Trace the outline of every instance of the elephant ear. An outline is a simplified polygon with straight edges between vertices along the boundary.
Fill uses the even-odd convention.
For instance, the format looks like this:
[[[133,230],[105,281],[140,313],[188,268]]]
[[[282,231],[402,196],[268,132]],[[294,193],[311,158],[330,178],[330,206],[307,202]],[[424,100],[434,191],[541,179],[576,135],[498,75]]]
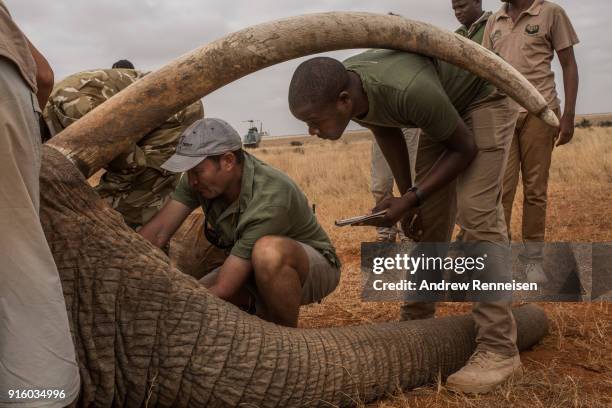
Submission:
[[[151,130],[158,126],[173,114],[213,91],[244,76],[280,62],[316,53],[353,48],[385,48],[413,52],[437,58],[459,66],[485,79],[510,96],[522,106],[552,126],[558,127],[558,119],[548,107],[544,98],[519,72],[493,53],[472,41],[428,24],[394,16],[366,13],[332,12],[294,17],[261,24],[233,33],[180,57],[128,87],[102,104],[52,139],[48,143],[67,157],[87,176],[91,175]]]

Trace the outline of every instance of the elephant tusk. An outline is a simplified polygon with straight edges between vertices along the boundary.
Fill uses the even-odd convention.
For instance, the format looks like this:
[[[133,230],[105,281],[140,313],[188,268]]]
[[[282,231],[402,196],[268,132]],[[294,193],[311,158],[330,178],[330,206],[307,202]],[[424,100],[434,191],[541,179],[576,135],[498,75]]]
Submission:
[[[429,24],[394,16],[349,12],[331,12],[300,16],[264,23],[230,34],[180,57],[123,90],[50,140],[47,144],[59,151],[76,165],[85,176],[90,176],[148,132],[161,124],[170,116],[211,92],[244,76],[280,62],[312,54],[342,49],[361,48],[383,48],[409,51],[437,58],[459,66],[487,80],[551,126],[559,127],[558,119],[547,106],[545,99],[520,73],[492,52],[469,40]]]

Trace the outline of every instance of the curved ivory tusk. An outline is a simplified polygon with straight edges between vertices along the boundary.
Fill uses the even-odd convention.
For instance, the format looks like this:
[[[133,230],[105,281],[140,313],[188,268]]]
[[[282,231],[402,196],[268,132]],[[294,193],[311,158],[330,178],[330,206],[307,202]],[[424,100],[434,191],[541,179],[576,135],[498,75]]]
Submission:
[[[545,99],[519,72],[493,53],[469,40],[431,25],[395,16],[347,12],[331,12],[289,18],[261,24],[231,34],[182,56],[133,84],[92,111],[48,142],[72,161],[86,176],[90,176],[152,129],[158,126],[173,114],[213,91],[239,78],[274,64],[315,53],[354,48],[383,48],[403,50],[438,58],[466,69],[487,80],[509,95],[530,112],[540,117],[552,126],[558,126],[558,119],[548,108]]]

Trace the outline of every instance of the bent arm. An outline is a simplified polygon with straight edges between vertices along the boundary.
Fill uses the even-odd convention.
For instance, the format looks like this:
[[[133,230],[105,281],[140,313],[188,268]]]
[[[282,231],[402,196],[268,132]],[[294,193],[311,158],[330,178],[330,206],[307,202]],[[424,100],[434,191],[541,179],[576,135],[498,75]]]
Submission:
[[[26,37],[29,48],[36,64],[37,70],[36,78],[38,91],[37,92],[37,99],[41,110],[44,110],[45,107],[54,85],[54,72],[46,59]]]
[[[171,199],[163,207],[153,218],[137,232],[157,247],[162,248],[166,245],[187,217],[193,210],[181,202]]]
[[[395,199],[391,198],[385,200],[375,207],[374,212],[387,208],[387,213],[380,226],[389,226],[400,220],[411,208],[418,206],[418,200],[414,192],[406,192],[411,187],[409,161],[406,145],[399,129],[392,130],[388,128],[374,128],[376,139],[381,141],[380,146],[382,151],[390,166],[398,184],[402,197]],[[423,200],[455,179],[461,172],[467,168],[476,155],[478,150],[473,136],[463,121],[460,119],[455,129],[447,139],[442,142],[446,148],[426,175],[420,182],[418,186]]]
[[[405,140],[400,128],[378,127],[373,126],[369,128],[373,133],[378,144],[393,174],[395,180],[402,195],[412,186],[411,178],[411,173],[410,160]]]
[[[442,142],[446,148],[433,166],[420,183],[418,187],[425,199],[436,191],[453,181],[457,176],[467,168],[477,155],[478,151],[473,135],[461,119],[450,136]]]
[[[559,140],[557,146],[567,143],[572,139],[574,132],[575,109],[576,105],[579,79],[578,69],[573,47],[569,47],[557,52],[563,73],[565,100],[564,108],[561,120],[560,127]]]
[[[240,289],[247,281],[252,270],[252,265],[250,260],[241,258],[234,255],[229,255],[228,257],[220,268],[217,278],[212,282],[205,282],[205,284],[212,293],[223,300],[229,301]]]

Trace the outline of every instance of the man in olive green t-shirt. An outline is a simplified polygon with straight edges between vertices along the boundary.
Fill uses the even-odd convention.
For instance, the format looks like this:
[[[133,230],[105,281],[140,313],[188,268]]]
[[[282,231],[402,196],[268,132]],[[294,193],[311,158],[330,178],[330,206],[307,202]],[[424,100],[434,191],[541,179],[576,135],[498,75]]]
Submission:
[[[342,62],[326,57],[317,57],[302,63],[293,75],[289,91],[289,106],[294,116],[307,124],[310,134],[326,139],[335,140],[340,138],[351,119],[372,131],[391,168],[402,196],[385,200],[373,210],[387,210],[382,226],[393,225],[418,207],[423,229],[422,242],[440,243],[429,256],[444,257],[456,218],[465,231],[466,255],[475,258],[487,253],[487,264],[482,276],[494,282],[509,278],[510,272],[508,261],[509,246],[501,201],[501,183],[517,111],[509,99],[483,80],[453,65],[413,53],[378,49],[366,51]],[[519,372],[521,365],[516,344],[516,326],[508,299],[475,304],[473,314],[477,329],[477,349],[464,368],[448,379],[467,379],[468,384],[457,388],[463,391],[487,392]],[[414,127],[422,129],[417,156],[415,186],[411,181],[409,158],[401,128]],[[403,309],[405,320],[434,317],[435,303],[414,301]]]
[[[452,0],[452,7],[457,19],[462,25],[454,32],[460,35],[470,39],[478,44],[482,44],[485,29],[488,19],[493,13],[483,11],[482,4],[482,0]]]
[[[164,247],[193,209],[202,207],[205,215],[204,228],[206,239],[228,256],[220,267],[200,280],[212,293],[225,300],[252,311],[254,305],[259,316],[273,322],[287,326],[296,327],[300,305],[317,302],[334,290],[340,278],[340,262],[327,235],[317,221],[304,194],[289,177],[243,151],[240,136],[229,124],[219,119],[206,118],[195,122],[181,136],[176,153],[161,167],[172,172],[185,172],[170,200],[139,233],[158,247]]]

